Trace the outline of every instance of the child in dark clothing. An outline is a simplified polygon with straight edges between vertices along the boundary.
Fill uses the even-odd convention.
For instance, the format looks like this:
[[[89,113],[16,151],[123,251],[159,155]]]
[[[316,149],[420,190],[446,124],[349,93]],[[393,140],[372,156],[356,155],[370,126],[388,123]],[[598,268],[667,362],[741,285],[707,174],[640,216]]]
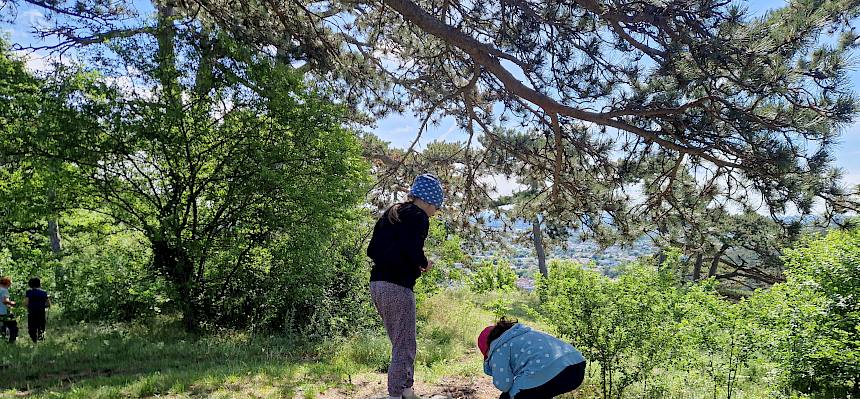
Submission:
[[[502,391],[499,399],[548,399],[574,390],[580,386],[584,379],[586,362],[580,352],[568,343],[545,333],[537,331],[513,321],[503,319],[495,325],[486,327],[478,337],[478,346],[484,357],[484,372],[493,377],[493,384]]]
[[[29,335],[34,343],[44,339],[44,334],[46,327],[46,309],[50,307],[50,299],[47,293],[41,289],[41,282],[38,277],[34,277],[29,280],[29,285],[30,289],[26,291],[24,303],[28,310],[28,329]]]
[[[373,263],[370,278],[370,291],[373,302],[380,315],[392,345],[391,362],[388,371],[388,391],[390,399],[418,399],[413,388],[414,363],[416,354],[416,304],[413,288],[418,277],[432,268],[432,262],[426,258],[423,249],[429,228],[429,220],[442,205],[444,196],[440,180],[431,174],[422,174],[416,178],[406,202],[394,205],[388,209],[376,223],[367,252]]]

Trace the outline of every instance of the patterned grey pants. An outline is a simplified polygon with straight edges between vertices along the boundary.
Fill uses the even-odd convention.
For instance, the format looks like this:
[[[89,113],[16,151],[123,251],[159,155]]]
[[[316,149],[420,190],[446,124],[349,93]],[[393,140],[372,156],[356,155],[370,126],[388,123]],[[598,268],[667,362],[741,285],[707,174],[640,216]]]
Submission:
[[[390,396],[401,396],[404,389],[413,387],[414,364],[416,353],[416,303],[413,291],[405,287],[393,283],[382,281],[372,281],[370,285],[371,297],[377,310],[381,316],[392,346],[391,362],[388,369],[388,392]]]

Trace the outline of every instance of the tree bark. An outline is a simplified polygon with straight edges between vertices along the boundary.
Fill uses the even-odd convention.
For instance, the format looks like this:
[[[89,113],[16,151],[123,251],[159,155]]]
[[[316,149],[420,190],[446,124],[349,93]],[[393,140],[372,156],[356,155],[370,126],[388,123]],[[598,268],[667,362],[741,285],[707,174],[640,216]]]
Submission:
[[[176,247],[163,240],[150,239],[153,251],[153,266],[156,271],[165,275],[168,282],[172,285],[176,292],[184,327],[189,332],[197,332],[199,325],[197,303],[194,296],[195,289],[194,284],[194,266],[184,249]]]
[[[157,56],[158,70],[156,74],[162,87],[163,92],[169,106],[174,107],[176,111],[181,110],[181,98],[176,61],[175,44],[176,30],[173,19],[175,12],[174,8],[169,6],[157,6],[158,15],[157,20],[156,38],[158,47]]]
[[[54,255],[59,255],[62,250],[62,246],[59,228],[58,221],[56,220],[50,220],[48,223],[48,232],[50,239],[50,243],[51,249]]]
[[[695,283],[695,281],[699,281],[701,276],[701,271],[703,263],[703,255],[704,254],[701,253],[697,254],[693,270],[692,279]]]
[[[708,277],[712,277],[716,276],[720,260],[722,256],[728,248],[728,244],[724,243],[719,250],[714,256],[712,260],[710,268],[708,273]]]
[[[59,221],[56,217],[48,221],[48,233],[52,252],[55,256],[59,256],[62,249],[62,245],[59,228]],[[51,205],[55,205],[54,204],[56,197],[55,189],[52,187],[48,189],[48,200]]]
[[[536,215],[533,220],[532,224],[533,238],[536,254],[538,261],[538,267],[540,272],[543,277],[548,277],[548,272],[546,264],[546,259],[545,250],[542,238],[542,231],[540,225],[540,221],[537,215]]]

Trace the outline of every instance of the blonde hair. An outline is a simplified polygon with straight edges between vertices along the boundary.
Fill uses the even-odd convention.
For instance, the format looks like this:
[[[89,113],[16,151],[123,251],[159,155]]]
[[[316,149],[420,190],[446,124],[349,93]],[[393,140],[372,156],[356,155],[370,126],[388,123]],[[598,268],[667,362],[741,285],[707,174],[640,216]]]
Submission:
[[[392,205],[385,213],[390,224],[391,223],[400,223],[399,208],[403,205],[413,203],[415,198],[409,193],[405,202]]]

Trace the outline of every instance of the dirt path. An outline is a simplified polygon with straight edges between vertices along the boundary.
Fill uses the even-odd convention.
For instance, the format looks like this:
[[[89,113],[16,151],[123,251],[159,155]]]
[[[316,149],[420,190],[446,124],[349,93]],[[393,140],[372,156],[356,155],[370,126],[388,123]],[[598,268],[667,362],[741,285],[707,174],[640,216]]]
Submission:
[[[449,377],[444,377],[434,384],[415,381],[415,392],[425,399],[497,399],[500,392],[492,386],[489,378]],[[370,374],[354,378],[351,384],[327,391],[316,397],[320,399],[387,399],[386,382],[386,374]]]

